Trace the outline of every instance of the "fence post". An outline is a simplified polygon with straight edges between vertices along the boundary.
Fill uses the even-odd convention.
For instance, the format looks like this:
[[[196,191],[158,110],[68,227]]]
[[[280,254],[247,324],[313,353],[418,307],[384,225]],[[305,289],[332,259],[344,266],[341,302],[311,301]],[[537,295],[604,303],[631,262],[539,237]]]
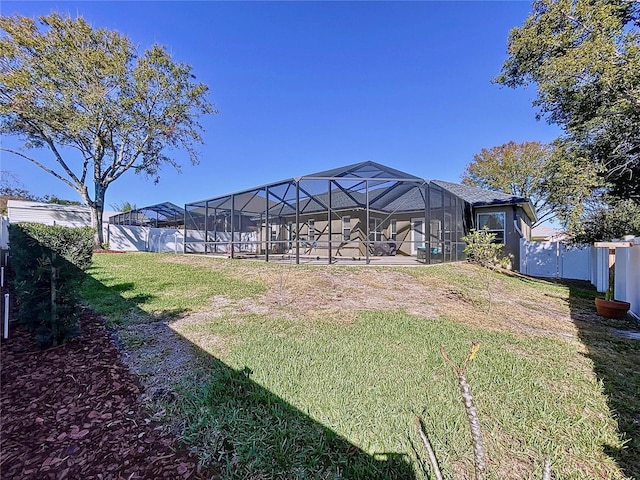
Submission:
[[[4,294],[4,322],[3,335],[4,339],[8,339],[9,309],[9,301],[10,297],[8,293]]]
[[[50,270],[51,278],[51,327],[53,339],[53,345],[56,346],[58,337],[57,320],[57,289],[56,258],[56,253],[52,251],[51,258],[51,272]]]

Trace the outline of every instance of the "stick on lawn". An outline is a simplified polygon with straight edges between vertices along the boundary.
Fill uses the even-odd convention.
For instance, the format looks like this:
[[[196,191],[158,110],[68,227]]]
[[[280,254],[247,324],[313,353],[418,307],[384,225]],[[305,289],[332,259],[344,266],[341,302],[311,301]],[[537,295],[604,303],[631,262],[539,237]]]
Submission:
[[[426,434],[423,429],[422,424],[422,420],[418,417],[416,421],[417,430],[428,453],[429,458],[436,480],[443,480],[436,457],[429,440]]]
[[[452,368],[458,377],[458,381],[466,412],[469,424],[473,442],[474,453],[475,475],[476,480],[484,480],[486,468],[486,457],[483,443],[483,439],[476,407],[466,378],[466,369],[468,364],[475,356],[479,348],[480,344],[473,341],[470,352],[460,368],[450,360],[443,346],[440,347],[441,354],[445,360]]]

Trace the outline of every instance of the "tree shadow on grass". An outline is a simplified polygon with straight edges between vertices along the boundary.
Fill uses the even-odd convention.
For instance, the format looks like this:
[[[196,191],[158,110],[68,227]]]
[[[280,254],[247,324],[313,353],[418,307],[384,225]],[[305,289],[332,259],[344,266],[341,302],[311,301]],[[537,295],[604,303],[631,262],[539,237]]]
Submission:
[[[167,351],[180,344],[188,344],[195,355],[193,363],[173,366],[182,369],[180,383],[172,386],[171,391],[155,396],[157,404],[182,424],[180,435],[189,443],[193,444],[204,458],[229,479],[263,478],[267,479],[311,478],[334,479],[415,479],[415,474],[406,454],[388,452],[371,455],[252,380],[252,371],[247,368],[236,370],[171,329],[165,319],[150,323],[153,319],[140,308],[141,298],[125,298],[121,295],[133,287],[125,284],[108,287],[87,275],[84,292],[91,291],[89,306],[100,301],[101,310],[106,305],[111,306],[111,312],[126,312],[127,318],[136,318],[135,332],[129,335],[137,335],[129,355],[143,354],[144,348],[154,342],[163,342],[160,350]],[[152,361],[147,371],[148,375],[161,375],[161,368]],[[172,319],[185,312],[169,312]],[[126,320],[121,326],[126,329]]]
[[[587,349],[587,355],[593,363],[595,373],[603,385],[608,404],[618,422],[618,431],[626,443],[623,449],[608,445],[603,446],[605,453],[615,460],[626,476],[640,479],[640,339],[625,338],[619,334],[620,330],[640,333],[640,323],[628,315],[622,319],[606,319],[596,314],[594,300],[598,295],[595,289],[589,282],[573,280],[561,280],[556,282],[569,287],[569,305],[572,319],[578,330],[579,337]]]
[[[356,479],[414,479],[414,474],[405,454],[386,452],[369,455],[358,447],[252,380],[252,371],[248,368],[234,369],[197,346],[193,346],[205,372],[199,383],[189,382],[183,385],[183,392],[189,403],[187,435],[209,443],[210,449],[217,453],[221,469],[226,472],[228,478],[333,478]]]
[[[141,306],[158,297],[149,293],[139,293],[135,295],[125,295],[137,288],[133,282],[124,282],[110,286],[106,285],[87,274],[83,283],[82,294],[85,301],[97,312],[108,316],[108,324],[119,324],[136,319],[146,322],[153,321],[159,318],[173,318],[185,313],[186,309],[178,308],[158,312],[152,316],[142,310]]]

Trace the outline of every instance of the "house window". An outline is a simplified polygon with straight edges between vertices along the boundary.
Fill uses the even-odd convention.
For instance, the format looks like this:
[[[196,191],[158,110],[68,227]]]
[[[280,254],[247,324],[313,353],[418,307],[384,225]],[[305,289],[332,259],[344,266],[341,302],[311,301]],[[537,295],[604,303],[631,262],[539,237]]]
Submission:
[[[492,213],[483,213],[477,215],[477,219],[478,229],[481,230],[486,227],[490,233],[495,234],[495,243],[505,243],[505,212],[494,212]]]
[[[351,231],[350,220],[350,216],[346,216],[342,217],[342,240],[345,242],[350,241]]]
[[[390,220],[389,233],[389,239],[393,241],[397,240],[397,230],[396,219],[392,219]]]
[[[313,219],[309,219],[307,223],[308,229],[308,241],[311,242],[315,241],[315,223]]]
[[[370,230],[370,241],[378,242],[382,240],[381,219],[377,218],[370,218],[370,224],[369,222]]]

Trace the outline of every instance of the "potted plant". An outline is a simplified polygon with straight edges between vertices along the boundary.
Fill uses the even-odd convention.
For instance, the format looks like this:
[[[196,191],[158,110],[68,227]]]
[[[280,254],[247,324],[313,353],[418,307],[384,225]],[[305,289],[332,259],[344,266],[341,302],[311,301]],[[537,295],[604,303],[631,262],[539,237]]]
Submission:
[[[604,298],[595,298],[596,310],[598,314],[606,318],[623,318],[630,309],[630,303],[625,301],[614,300],[615,274],[615,247],[624,247],[631,246],[626,242],[617,242],[604,242],[595,244],[596,247],[609,247],[609,284]]]

